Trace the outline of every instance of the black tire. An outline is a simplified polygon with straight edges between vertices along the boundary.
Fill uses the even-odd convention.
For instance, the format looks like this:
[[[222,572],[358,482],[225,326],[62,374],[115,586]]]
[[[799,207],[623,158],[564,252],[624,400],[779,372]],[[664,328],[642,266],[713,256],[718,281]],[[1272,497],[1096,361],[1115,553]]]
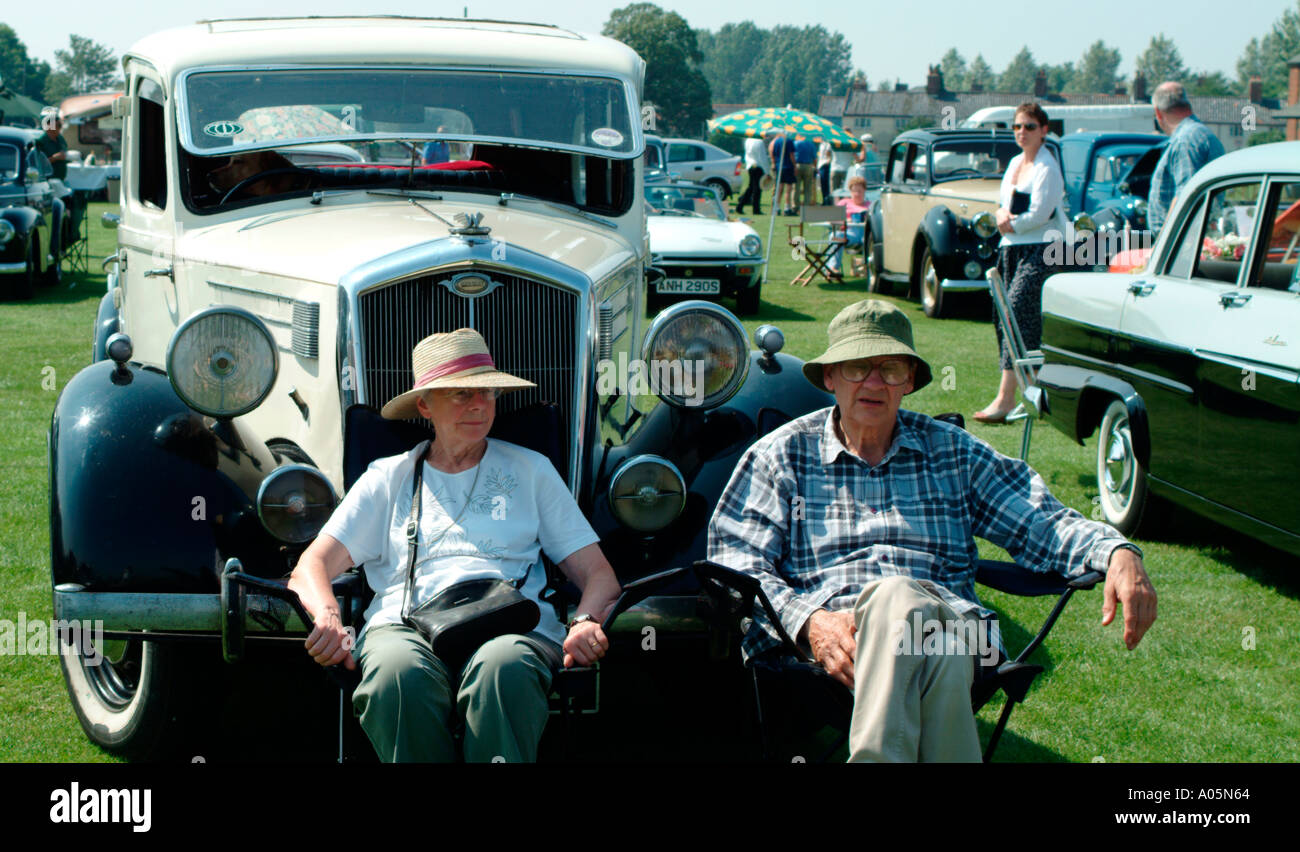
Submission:
[[[756,284],[739,292],[736,298],[737,304],[737,313],[742,316],[752,316],[759,313],[761,302],[761,284]]]
[[[730,198],[731,192],[729,184],[725,181],[717,178],[706,180],[706,185],[714,189],[718,194],[721,200],[725,201]]]
[[[39,277],[39,281],[42,286],[49,287],[58,286],[61,282],[61,262],[60,258],[56,256],[48,265],[45,272]]]
[[[1120,400],[1114,398],[1106,410],[1098,432],[1097,473],[1099,493],[1099,506],[1104,520],[1126,535],[1133,533],[1140,525],[1147,501],[1147,472],[1135,455],[1127,406]]]
[[[870,293],[883,293],[888,286],[881,276],[879,252],[876,250],[872,235],[868,230],[864,235],[865,257],[865,270],[867,289]]]
[[[84,731],[93,742],[110,752],[134,759],[151,760],[163,758],[183,739],[190,696],[186,694],[191,681],[186,663],[181,656],[181,649],[167,643],[136,640],[103,642],[101,661],[93,666],[95,654],[78,653],[76,647],[60,638],[60,663],[73,708]]]
[[[7,298],[15,300],[28,300],[33,297],[36,277],[36,255],[37,241],[34,235],[28,238],[25,255],[25,267],[23,272],[9,276]]]
[[[923,251],[918,269],[918,282],[919,298],[926,316],[932,318],[942,318],[944,306],[944,294],[928,245]]]

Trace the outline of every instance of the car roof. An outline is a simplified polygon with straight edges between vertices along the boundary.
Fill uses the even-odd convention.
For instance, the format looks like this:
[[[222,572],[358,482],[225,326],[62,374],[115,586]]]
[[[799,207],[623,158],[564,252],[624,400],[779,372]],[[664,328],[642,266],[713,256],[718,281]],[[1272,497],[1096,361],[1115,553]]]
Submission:
[[[1261,173],[1300,173],[1300,141],[1287,141],[1243,148],[1216,158],[1196,172],[1194,179],[1197,185],[1224,177],[1240,174]]]
[[[487,20],[375,16],[367,17],[257,18],[212,20],[154,33],[137,42],[122,59],[125,64],[135,57],[155,67],[166,80],[190,68],[218,66],[319,64],[323,65],[374,64],[451,65],[509,68],[562,69],[566,71],[611,73],[625,77],[640,89],[645,63],[628,46],[603,36],[587,35],[549,25]]]
[[[956,129],[923,128],[907,130],[897,135],[893,141],[935,141],[943,139],[962,138],[1000,138],[1014,140],[1014,131],[1003,128],[964,128]]]
[[[1152,132],[1147,133],[1118,131],[1079,131],[1060,138],[1060,144],[1089,144],[1102,143],[1106,144],[1121,143],[1146,143],[1159,144],[1167,139],[1165,135]]]
[[[32,129],[9,126],[0,126],[0,142],[16,145],[20,147],[24,147],[29,143],[41,135],[42,131]]]

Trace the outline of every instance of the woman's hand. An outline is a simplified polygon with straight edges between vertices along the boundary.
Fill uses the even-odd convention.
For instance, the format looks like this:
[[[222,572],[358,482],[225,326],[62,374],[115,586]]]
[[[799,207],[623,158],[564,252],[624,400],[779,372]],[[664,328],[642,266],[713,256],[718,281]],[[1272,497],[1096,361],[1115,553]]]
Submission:
[[[999,232],[1006,234],[1011,234],[1015,232],[1012,226],[1012,217],[1007,209],[999,207],[996,212],[996,219]]]
[[[563,645],[564,656],[563,661],[564,667],[589,666],[604,656],[609,647],[609,641],[597,621],[591,620],[575,624],[569,631]]]
[[[355,670],[356,664],[351,652],[355,639],[351,631],[344,628],[338,611],[330,609],[323,612],[317,617],[312,631],[304,642],[310,656],[323,667],[342,663],[348,670]]]

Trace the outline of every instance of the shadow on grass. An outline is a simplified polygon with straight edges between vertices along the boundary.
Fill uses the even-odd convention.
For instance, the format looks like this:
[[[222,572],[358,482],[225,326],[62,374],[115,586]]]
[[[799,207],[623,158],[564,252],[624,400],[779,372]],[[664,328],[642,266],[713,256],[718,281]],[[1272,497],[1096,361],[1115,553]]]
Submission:
[[[99,299],[106,291],[106,275],[100,271],[72,274],[64,270],[62,282],[58,286],[52,287],[37,286],[34,291],[33,298],[22,302],[9,302],[9,304],[32,304],[36,305],[55,304],[67,304],[85,301],[89,299]]]

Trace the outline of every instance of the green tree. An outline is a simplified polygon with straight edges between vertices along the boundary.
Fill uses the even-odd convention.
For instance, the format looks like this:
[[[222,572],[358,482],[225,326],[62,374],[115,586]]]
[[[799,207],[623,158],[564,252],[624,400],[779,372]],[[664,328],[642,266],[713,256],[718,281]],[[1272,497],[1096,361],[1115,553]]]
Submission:
[[[957,92],[965,90],[967,83],[967,63],[955,47],[949,49],[940,60],[940,70],[943,76],[945,88],[950,91]]]
[[[0,23],[0,77],[3,81],[5,88],[39,100],[50,70],[49,64],[41,60],[33,60],[28,54],[26,46],[10,26]]]
[[[699,67],[703,60],[693,31],[680,15],[666,11],[651,3],[637,3],[612,11],[601,33],[626,43],[647,62],[644,99],[656,105],[662,125],[655,129],[670,135],[700,135],[712,112],[709,85]]]
[[[851,47],[842,34],[829,32],[822,26],[793,27],[777,26],[767,33],[762,51],[743,78],[744,101],[769,106],[784,106],[788,104],[799,109],[816,111],[822,94],[843,92],[850,85],[852,72]]]
[[[995,89],[997,81],[996,74],[980,53],[970,63],[966,77],[965,84],[968,90],[977,85],[982,86],[985,91],[991,91]]]
[[[1265,97],[1285,97],[1287,89],[1287,61],[1300,53],[1300,0],[1297,0],[1294,8],[1286,10],[1274,23],[1270,31],[1260,39],[1251,38],[1237,63],[1239,90],[1244,91],[1251,75],[1261,76],[1263,83],[1263,93]]]
[[[1231,96],[1239,93],[1238,87],[1221,71],[1203,72],[1190,74],[1184,84],[1189,96],[1204,96],[1208,97]]]
[[[1148,85],[1148,89],[1152,90],[1161,83],[1167,81],[1184,81],[1188,75],[1188,71],[1173,41],[1162,33],[1152,37],[1148,47],[1136,58],[1136,70],[1143,75]]]
[[[1252,146],[1284,141],[1286,136],[1283,131],[1279,129],[1271,129],[1267,131],[1260,131],[1252,134],[1247,141],[1247,146]]]
[[[724,24],[716,34],[706,30],[696,30],[697,43],[704,59],[700,67],[706,79],[715,101],[727,103],[750,102],[743,85],[745,75],[763,52],[768,33],[750,21]]]
[[[118,65],[112,49],[87,37],[71,34],[69,50],[55,50],[56,71],[50,74],[45,83],[43,94],[48,102],[55,103],[69,95],[116,88],[123,84],[116,74]]]
[[[1015,55],[1006,68],[998,77],[997,90],[1001,92],[1032,92],[1038,67],[1029,49],[1026,45]]]
[[[1074,93],[1097,93],[1106,94],[1114,92],[1118,81],[1117,71],[1121,60],[1120,50],[1107,47],[1104,41],[1098,40],[1088,47],[1080,59],[1074,76],[1067,87],[1061,90]]]
[[[1065,91],[1072,81],[1076,73],[1074,62],[1067,62],[1055,65],[1045,65],[1041,68],[1045,72],[1047,83],[1047,91],[1057,93]]]

